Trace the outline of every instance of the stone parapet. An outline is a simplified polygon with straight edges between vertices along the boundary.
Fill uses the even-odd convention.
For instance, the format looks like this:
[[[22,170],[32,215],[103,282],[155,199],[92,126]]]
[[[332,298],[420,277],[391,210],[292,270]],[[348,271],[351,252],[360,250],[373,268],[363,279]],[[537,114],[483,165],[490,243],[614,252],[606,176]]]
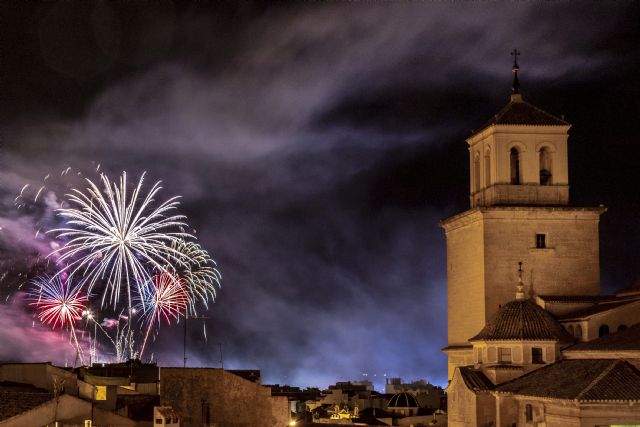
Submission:
[[[474,193],[470,197],[471,207],[482,206],[505,205],[527,205],[548,206],[552,205],[561,206],[569,205],[569,185],[550,185],[548,186],[532,185],[495,184]]]

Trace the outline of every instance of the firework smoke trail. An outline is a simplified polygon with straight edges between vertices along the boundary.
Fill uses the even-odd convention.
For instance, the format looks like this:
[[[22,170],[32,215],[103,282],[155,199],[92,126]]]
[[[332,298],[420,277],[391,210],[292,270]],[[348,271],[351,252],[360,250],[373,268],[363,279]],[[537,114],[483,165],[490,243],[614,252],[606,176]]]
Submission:
[[[81,286],[78,285],[72,286],[70,280],[64,281],[60,275],[50,276],[45,275],[31,280],[35,288],[30,297],[30,305],[35,307],[38,312],[38,317],[41,322],[46,325],[51,325],[54,329],[58,326],[63,327],[67,326],[82,364],[84,364],[84,355],[81,347],[78,342],[74,324],[76,320],[80,319],[88,301],[88,296],[81,293]]]
[[[72,276],[82,271],[81,285],[88,285],[89,293],[98,281],[106,280],[106,287],[100,306],[104,306],[107,290],[110,290],[110,302],[115,306],[119,299],[121,284],[125,283],[128,299],[129,312],[132,307],[132,286],[134,281],[139,294],[143,296],[146,290],[140,285],[150,279],[149,270],[154,269],[164,271],[166,265],[183,264],[183,258],[173,247],[183,240],[195,237],[183,231],[185,216],[171,213],[178,207],[177,197],[173,197],[156,207],[152,207],[156,195],[161,189],[160,182],[156,182],[145,196],[141,194],[144,177],[144,173],[129,197],[127,191],[127,176],[123,172],[118,183],[111,183],[106,174],[101,174],[102,190],[91,179],[86,179],[88,186],[84,192],[74,189],[67,196],[71,207],[58,209],[58,215],[64,219],[69,227],[50,230],[59,238],[68,240],[51,254],[58,257],[57,262],[65,266],[59,272],[67,272]]]
[[[188,292],[186,281],[177,274],[162,272],[152,277],[150,291],[147,295],[147,301],[141,301],[140,306],[143,311],[142,321],[147,324],[146,332],[140,352],[140,358],[143,355],[149,334],[154,325],[159,326],[164,318],[170,325],[172,319],[179,319],[180,316],[186,315],[186,310],[190,303],[190,296]]]

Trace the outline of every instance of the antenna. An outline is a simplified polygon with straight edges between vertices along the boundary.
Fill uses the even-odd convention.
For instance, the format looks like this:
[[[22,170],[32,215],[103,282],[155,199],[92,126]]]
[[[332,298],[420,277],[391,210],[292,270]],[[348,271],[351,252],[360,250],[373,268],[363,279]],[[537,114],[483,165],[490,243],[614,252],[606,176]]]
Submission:
[[[190,316],[186,314],[184,319],[183,346],[183,368],[186,368],[187,364],[187,358],[188,360],[187,353],[187,321],[189,318],[194,319],[208,319],[208,317],[202,316]]]

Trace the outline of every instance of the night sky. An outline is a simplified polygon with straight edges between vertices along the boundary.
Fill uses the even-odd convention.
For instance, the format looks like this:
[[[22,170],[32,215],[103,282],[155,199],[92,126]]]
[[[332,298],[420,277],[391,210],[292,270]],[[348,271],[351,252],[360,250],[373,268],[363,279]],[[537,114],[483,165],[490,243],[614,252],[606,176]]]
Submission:
[[[204,341],[202,320],[189,323],[189,366],[220,366],[219,342],[223,349],[225,368],[261,368],[264,382],[325,386],[339,380],[370,378],[380,387],[384,374],[446,384],[446,300],[445,243],[438,221],[468,208],[468,150],[464,140],[509,101],[513,48],[519,49],[523,99],[571,122],[569,148],[571,203],[609,206],[601,222],[602,291],[613,292],[640,276],[640,170],[638,166],[640,123],[640,2],[525,2],[277,3],[274,8],[245,2],[197,2],[175,6],[167,2],[2,2],[0,95],[2,156],[0,166],[0,319],[0,359],[73,363],[73,352],[58,332],[35,325],[20,286],[38,269],[36,259],[47,254],[48,236],[35,232],[46,224],[43,213],[17,209],[13,201],[25,183],[37,186],[47,174],[57,174],[69,165],[74,170],[92,170],[97,166],[114,176],[125,170],[134,178],[147,171],[149,180],[163,180],[163,198],[181,194],[181,209],[223,272],[223,285],[206,321],[208,341]],[[182,327],[164,328],[152,348],[161,365],[182,366]]]

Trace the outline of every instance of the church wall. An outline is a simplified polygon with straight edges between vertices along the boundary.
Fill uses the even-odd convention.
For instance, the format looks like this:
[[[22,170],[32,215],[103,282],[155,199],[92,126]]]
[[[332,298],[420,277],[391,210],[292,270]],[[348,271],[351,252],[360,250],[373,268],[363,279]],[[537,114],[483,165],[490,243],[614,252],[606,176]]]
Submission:
[[[637,323],[640,323],[640,300],[638,300],[615,309],[592,316],[588,321],[584,340],[589,341],[599,337],[599,327],[606,324],[609,328],[610,333],[616,332],[621,325],[630,326]]]
[[[457,219],[445,226],[447,249],[448,310],[448,345],[468,345],[468,339],[479,332],[485,322],[484,293],[484,277],[483,224],[478,214],[472,212],[469,214]]]
[[[495,398],[491,394],[487,393],[480,393],[476,395],[476,425],[479,427],[491,427],[495,426],[496,418],[496,407]]]
[[[537,348],[542,349],[543,356],[543,360],[545,364],[552,363],[559,359],[559,345],[553,341],[473,341],[474,361],[470,364],[481,364],[490,365],[499,363],[498,356],[498,348],[507,348],[511,349],[512,365],[527,365],[532,364],[532,349]],[[537,364],[540,366],[544,366],[544,364]]]
[[[497,310],[499,306],[514,299],[517,279],[518,262],[523,261],[525,291],[533,290],[536,294],[571,295],[597,295],[599,291],[599,244],[598,233],[599,211],[595,210],[505,207],[506,208],[489,208],[483,212],[484,233],[485,287],[492,291],[485,294],[485,319],[490,318]],[[536,249],[536,233],[546,234],[547,249]]]
[[[518,417],[518,406],[516,400],[513,396],[506,395],[495,395],[496,405],[496,426],[502,427],[507,426],[517,425]]]
[[[456,368],[460,366],[466,366],[473,365],[475,360],[473,350],[470,346],[469,347],[452,350],[446,350],[445,352],[448,358],[448,378],[451,380]]]
[[[455,370],[451,383],[447,389],[448,402],[448,426],[453,427],[477,427],[477,416],[478,412],[476,408],[476,403],[477,395],[472,391],[468,389],[461,375],[459,370]]]
[[[580,411],[578,405],[572,401],[544,399],[543,398],[521,397],[518,402],[518,415],[519,413],[518,425],[527,426],[535,426],[535,423],[527,423],[525,416],[526,404],[531,404],[533,408],[533,419],[537,422],[545,422],[547,427],[580,427]]]
[[[580,427],[590,427],[602,425],[638,425],[640,422],[640,404],[628,405],[630,404],[582,404],[580,408]]]

